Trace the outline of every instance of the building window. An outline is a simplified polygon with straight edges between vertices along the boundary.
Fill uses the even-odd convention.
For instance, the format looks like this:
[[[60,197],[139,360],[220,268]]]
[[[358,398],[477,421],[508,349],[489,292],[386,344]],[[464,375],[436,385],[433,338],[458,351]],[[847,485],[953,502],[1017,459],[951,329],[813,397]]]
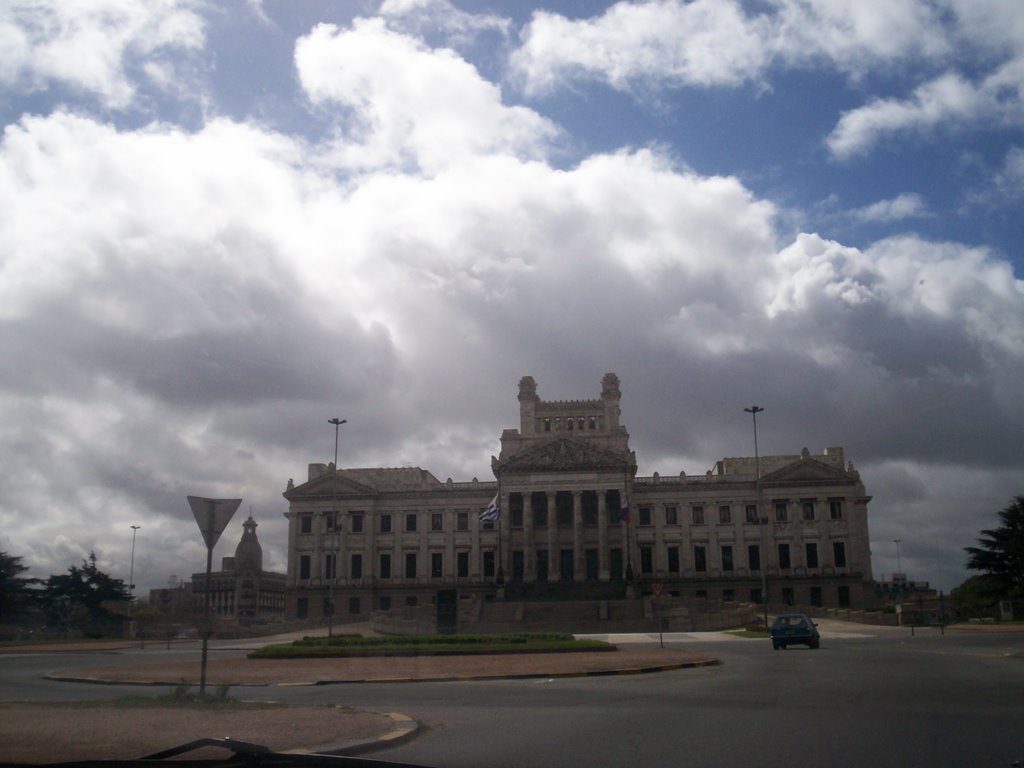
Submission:
[[[762,593],[760,588],[750,588],[750,602],[756,604],[760,604],[762,601]]]
[[[457,515],[457,531],[469,531],[468,513],[464,512],[458,512]]]
[[[351,579],[357,580],[362,578],[362,555],[358,553],[355,553],[351,555],[350,567]]]
[[[533,493],[531,496],[531,505],[533,517],[533,523],[535,528],[546,528],[548,523],[547,516],[548,518],[547,498],[545,493]]]
[[[668,571],[671,573],[679,573],[680,569],[680,565],[679,546],[668,546],[667,551]]]
[[[536,552],[536,573],[537,581],[547,581],[549,575],[548,550],[544,549],[538,549]]]
[[[384,611],[389,611],[391,607],[391,596],[380,596],[378,599],[378,606],[379,610]]]
[[[731,571],[734,569],[733,554],[733,547],[730,545],[723,545],[721,549],[722,567],[723,571]]]
[[[557,526],[563,528],[569,528],[573,527],[573,494],[566,492],[557,492],[555,500],[556,502],[556,514]]]
[[[698,599],[707,599],[707,590],[701,589],[697,589],[694,596]]]
[[[778,543],[778,552],[779,568],[785,570],[791,568],[790,545],[787,543]]]
[[[413,552],[407,552],[405,555],[405,578],[410,579],[415,579],[417,575],[417,555]]]
[[[746,523],[751,524],[758,524],[758,513],[757,506],[752,504],[745,505],[745,515]]]
[[[810,569],[814,569],[819,568],[817,543],[813,542],[807,542],[805,545],[806,567]]]
[[[495,574],[495,554],[493,550],[486,550],[482,553],[483,557],[483,576],[486,578],[493,578]]]
[[[815,518],[814,501],[803,501],[802,503],[803,521],[813,521]]]
[[[846,561],[845,542],[833,542],[833,547],[834,565],[838,568],[846,568]]]
[[[484,521],[481,525],[482,530],[495,530],[495,525],[494,521],[487,520],[489,521]]]
[[[409,595],[411,596],[406,596],[405,601],[405,605],[409,607],[415,607],[418,601],[416,595]]]
[[[584,553],[585,561],[585,578],[590,581],[594,581],[598,580],[600,574],[599,559],[599,553],[597,549],[587,548]],[[513,555],[517,554],[514,551]]]
[[[304,534],[308,534],[312,532],[312,515],[301,515],[299,519],[300,529],[300,533]]]
[[[837,593],[838,605],[841,608],[846,608],[850,607],[850,587],[843,585],[838,587]]]
[[[296,607],[296,619],[306,619],[308,616],[308,598],[304,597],[297,598]]]
[[[405,532],[417,532],[417,513],[407,513],[405,516]]]
[[[327,532],[335,531],[337,527],[337,517],[338,513],[335,511],[330,511],[325,513],[325,527]]]
[[[758,544],[748,545],[748,566],[751,571],[758,571],[761,569],[760,556],[760,549]]]
[[[336,555],[329,553],[325,555],[324,568],[324,578],[328,580],[335,579]]]
[[[692,508],[692,520],[693,524],[698,525],[704,525],[704,511],[703,506],[699,505],[694,505]]]
[[[722,595],[723,602],[735,602],[735,591],[732,589],[724,589]]]
[[[352,513],[351,518],[351,529],[352,533],[363,533],[363,514],[361,513]]]
[[[391,579],[391,553],[381,553],[379,556],[379,574],[381,579]]]
[[[719,505],[719,524],[731,524],[731,510],[730,506],[726,505]]]
[[[641,573],[644,575],[649,575],[653,573],[653,556],[652,549],[649,545],[640,547],[641,565]]]
[[[434,578],[441,578],[443,575],[443,553],[439,552],[433,552],[431,555],[431,576]]]
[[[443,531],[443,513],[431,513],[431,531]]]
[[[822,588],[819,586],[810,587],[810,597],[812,606],[818,607],[822,607]]]
[[[795,603],[794,589],[791,587],[783,587],[782,591],[783,603],[788,606],[793,606]]]
[[[706,550],[705,546],[699,545],[694,546],[694,567],[696,572],[706,572],[707,570]]]
[[[586,527],[596,527],[598,524],[598,493],[594,491],[584,491],[581,496],[581,506],[582,524]]]
[[[523,527],[523,512],[521,500],[517,505],[510,505],[510,527],[519,528]]]
[[[678,525],[678,510],[675,505],[665,506],[665,521],[666,525]]]
[[[641,526],[652,526],[652,511],[650,507],[641,506],[638,510],[638,524]]]
[[[788,519],[788,503],[783,501],[775,503],[775,518],[776,522],[786,522]]]
[[[834,499],[829,501],[830,518],[833,520],[840,520],[843,516],[843,504],[841,499]]]
[[[361,613],[361,602],[359,597],[349,597],[349,613],[354,615]]]
[[[456,553],[457,563],[457,576],[460,578],[468,578],[469,574],[469,551],[460,551]]]
[[[392,518],[391,514],[381,514],[380,519],[380,533],[388,533],[392,531]]]
[[[311,557],[308,555],[301,555],[299,559],[299,579],[310,579],[311,565]]]

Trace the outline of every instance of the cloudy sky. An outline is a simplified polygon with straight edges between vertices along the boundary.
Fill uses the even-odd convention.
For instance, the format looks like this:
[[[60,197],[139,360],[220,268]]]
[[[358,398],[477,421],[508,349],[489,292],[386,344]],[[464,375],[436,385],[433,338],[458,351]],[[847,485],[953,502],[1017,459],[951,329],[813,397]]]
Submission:
[[[904,571],[948,590],[966,578],[963,549],[1024,486],[1024,5],[1016,0],[638,0],[633,2],[486,0],[88,0],[8,0],[0,5],[0,423],[0,549],[24,556],[34,576],[62,572],[95,550],[102,567],[127,580],[132,524],[139,525],[134,579],[142,590],[203,569],[206,556],[185,495],[244,498],[214,557],[231,553],[251,508],[269,567],[285,568],[285,482],[304,479],[308,462],[333,459],[333,417],[345,418],[338,451],[341,466],[422,466],[443,480],[487,479],[502,429],[518,426],[517,380],[530,373],[543,399],[596,398],[606,370],[622,378],[623,414],[643,475],[704,472],[718,458],[754,453],[748,405],[760,404],[759,441],[763,454],[844,446],[872,494],[870,525],[876,579],[894,572],[899,537]]]

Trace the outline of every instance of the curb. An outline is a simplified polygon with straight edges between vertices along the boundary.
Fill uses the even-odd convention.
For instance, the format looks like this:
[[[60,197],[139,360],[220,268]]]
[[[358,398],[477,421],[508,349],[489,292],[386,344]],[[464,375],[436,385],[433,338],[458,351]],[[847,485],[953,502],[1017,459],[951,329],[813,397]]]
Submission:
[[[393,712],[381,713],[393,721],[395,727],[390,731],[378,737],[346,743],[337,743],[285,750],[282,754],[351,756],[388,747],[395,746],[410,740],[416,736],[420,729],[419,723],[411,718],[401,713]]]
[[[720,661],[713,656],[702,659],[647,667],[589,671],[472,675],[453,675],[426,677],[406,677],[297,681],[274,683],[217,683],[235,688],[262,687],[305,687],[362,684],[425,683],[481,681],[574,678],[645,674],[720,665]],[[168,681],[123,681],[99,678],[79,677],[47,674],[43,677],[53,681],[102,685],[149,686],[182,686],[182,680]]]

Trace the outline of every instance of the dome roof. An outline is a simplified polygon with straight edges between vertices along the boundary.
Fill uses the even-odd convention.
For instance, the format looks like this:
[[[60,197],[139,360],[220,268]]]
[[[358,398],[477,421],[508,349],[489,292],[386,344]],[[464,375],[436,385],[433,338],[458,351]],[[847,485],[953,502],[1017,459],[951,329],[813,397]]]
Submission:
[[[255,531],[257,524],[250,515],[243,525],[244,531],[241,539],[235,551],[234,564],[234,571],[239,574],[249,570],[259,574],[262,570],[262,548],[257,538]]]

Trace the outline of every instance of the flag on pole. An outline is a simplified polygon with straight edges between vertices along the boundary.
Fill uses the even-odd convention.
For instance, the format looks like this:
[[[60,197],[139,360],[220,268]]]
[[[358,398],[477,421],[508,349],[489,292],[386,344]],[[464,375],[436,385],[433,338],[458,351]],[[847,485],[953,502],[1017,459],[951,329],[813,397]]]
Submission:
[[[627,494],[623,493],[621,509],[620,510],[620,518],[629,525],[630,522],[630,507]]]
[[[500,509],[498,499],[498,493],[492,500],[481,514],[479,518],[480,522],[492,522],[498,520],[500,517]]]

